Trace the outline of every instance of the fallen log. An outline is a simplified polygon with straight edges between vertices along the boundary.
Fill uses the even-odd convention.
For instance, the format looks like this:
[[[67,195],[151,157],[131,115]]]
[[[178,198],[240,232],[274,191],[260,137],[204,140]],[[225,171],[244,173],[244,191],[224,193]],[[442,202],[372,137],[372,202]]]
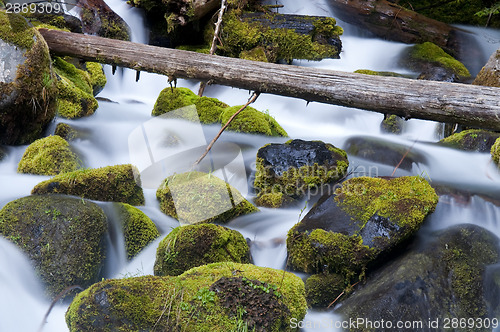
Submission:
[[[383,113],[395,114],[407,118],[417,118],[452,123],[457,123],[472,127],[500,130],[500,88],[453,83],[413,80],[404,78],[375,76],[287,65],[275,64],[223,57],[173,49],[169,49],[117,40],[53,30],[39,29],[51,51],[57,54],[73,56],[88,60],[157,73],[177,78],[190,78],[238,88],[298,98],[306,100],[357,108]]]

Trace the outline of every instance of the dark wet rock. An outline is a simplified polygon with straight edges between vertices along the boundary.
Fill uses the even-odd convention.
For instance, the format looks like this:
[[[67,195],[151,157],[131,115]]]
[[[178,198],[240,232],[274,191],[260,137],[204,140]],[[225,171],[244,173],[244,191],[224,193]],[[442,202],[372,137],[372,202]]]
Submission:
[[[46,284],[47,293],[53,298],[69,286],[78,285],[82,287],[87,287],[98,281],[104,261],[105,251],[105,235],[107,231],[107,219],[101,208],[94,203],[86,200],[56,195],[24,197],[8,203],[0,212],[0,234],[13,242],[28,255],[42,281]]]
[[[144,248],[153,241],[160,236],[156,226],[152,220],[139,209],[126,203],[117,203],[115,206],[120,220],[122,224],[125,243],[125,247],[128,259],[131,259],[139,253]]]
[[[339,295],[343,292],[346,287],[344,277],[338,274],[332,273],[328,273],[324,274],[315,274],[306,279],[305,286],[307,303],[312,307],[326,308],[337,299]]]
[[[0,11],[0,68],[3,68],[0,72],[0,144],[28,144],[41,137],[45,129],[55,115],[56,109],[56,96],[57,90],[55,76],[51,68],[51,61],[47,45],[40,34],[22,16],[15,14],[10,14]]]
[[[263,146],[258,152],[254,187],[259,191],[258,198],[262,205],[272,207],[279,207],[284,202],[289,203],[291,199],[301,199],[323,185],[337,181],[345,176],[349,163],[345,152],[331,144],[318,141],[307,141],[296,139],[282,144],[274,143]]]
[[[304,294],[304,283],[300,278],[288,272],[255,266],[250,264],[239,264],[231,262],[223,262],[193,268],[176,277],[159,277],[149,276],[123,279],[107,280],[95,284],[75,297],[66,314],[66,320],[71,332],[119,330],[136,331],[184,331],[188,332],[209,331],[236,331],[243,328],[253,331],[271,332],[292,331],[290,320],[300,321],[304,318],[307,306]]]
[[[59,136],[67,141],[70,141],[75,139],[78,138],[79,134],[77,130],[76,130],[70,125],[66,123],[58,123],[55,129],[54,135],[55,135]]]
[[[145,201],[143,191],[140,185],[139,173],[135,167],[129,164],[125,164],[92,169],[83,169],[58,175],[48,180],[39,183],[33,188],[32,193],[40,195],[54,193],[73,195],[95,200],[121,202],[133,205],[144,205]]]
[[[193,171],[180,174],[176,174],[165,179],[156,192],[156,196],[160,203],[160,207],[161,211],[170,216],[177,219],[183,224],[190,224],[214,222],[221,223],[225,223],[238,216],[258,211],[258,209],[245,199],[236,189],[217,177],[211,174]]]
[[[386,256],[402,245],[416,233],[427,215],[434,211],[438,198],[431,186],[422,177],[404,177],[389,179],[360,177],[347,180],[331,195],[325,195],[318,201],[304,218],[289,231],[287,239],[287,247],[290,265],[300,271],[310,273],[331,272],[340,274],[346,278],[346,282],[352,281],[354,277],[375,265],[377,261]]]
[[[202,223],[204,224],[180,226],[171,231],[160,243],[157,250],[154,272],[157,276],[178,275],[194,267],[218,262],[229,261],[240,263],[251,263],[250,250],[244,237],[238,232],[219,225],[210,224]]]
[[[372,321],[423,321],[423,326],[418,331],[436,331],[425,324],[430,320],[439,319],[442,328],[444,318],[493,318],[492,313],[498,309],[498,300],[491,302],[491,293],[499,294],[500,284],[491,281],[493,276],[486,266],[500,262],[499,240],[493,233],[474,225],[459,225],[434,234],[431,241],[412,250],[386,266],[369,278],[367,282],[344,301],[338,311],[343,315],[344,319],[362,317]],[[459,327],[455,331],[489,331],[490,329]],[[370,329],[360,327],[355,331],[365,331]]]
[[[84,33],[96,35],[107,38],[123,40],[130,40],[130,29],[124,20],[117,14],[102,0],[78,0],[78,6],[80,9],[79,13],[83,26],[83,31]]]
[[[500,87],[500,50],[498,50],[492,54],[486,64],[481,70],[472,83],[472,84],[477,85],[481,85],[495,87]]]
[[[485,130],[475,129],[468,129],[470,130],[465,130],[447,137],[439,141],[439,143],[448,146],[467,151],[490,152],[491,149],[496,140],[500,137],[500,133],[497,133]]]
[[[345,151],[350,155],[374,162],[395,167],[399,164],[399,168],[411,171],[413,163],[426,163],[426,157],[410,147],[382,139],[371,137],[351,137],[345,142],[344,147]]]

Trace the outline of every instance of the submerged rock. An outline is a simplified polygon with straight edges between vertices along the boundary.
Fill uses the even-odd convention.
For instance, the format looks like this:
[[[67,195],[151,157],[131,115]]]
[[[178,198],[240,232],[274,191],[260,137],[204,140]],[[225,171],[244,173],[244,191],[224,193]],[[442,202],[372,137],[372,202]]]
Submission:
[[[160,207],[161,211],[170,216],[177,219],[183,224],[194,224],[204,222],[210,222],[225,223],[238,216],[258,211],[258,209],[249,202],[234,188],[214,175],[200,172],[186,172],[188,173],[176,174],[166,178],[158,189],[156,194],[157,198],[160,202]]]
[[[59,136],[67,141],[69,141],[73,140],[79,136],[79,135],[78,131],[74,129],[71,125],[64,123],[60,122],[62,123],[58,123],[55,129],[54,135],[58,135]]]
[[[99,275],[104,262],[105,250],[105,235],[107,231],[107,222],[106,217],[102,209],[92,202],[80,199],[56,195],[30,196],[18,199],[7,204],[0,212],[0,234],[13,242],[26,253],[34,265],[37,273],[46,285],[48,294],[53,298],[66,288],[75,285],[87,287],[98,281]]]
[[[295,139],[282,144],[273,143],[263,146],[257,153],[256,170],[254,186],[259,191],[257,201],[261,205],[269,207],[279,207],[296,199],[301,199],[313,191],[317,193],[320,186],[342,179],[346,173],[348,166],[348,160],[345,152],[331,144],[318,141],[306,141]]]
[[[126,203],[117,203],[116,208],[123,227],[123,233],[125,241],[125,247],[128,259],[132,259],[135,256],[145,247],[160,236],[156,226],[152,220],[139,209]]]
[[[290,320],[300,321],[304,318],[307,306],[304,294],[304,283],[299,277],[287,272],[246,264],[239,264],[231,262],[221,262],[191,269],[176,277],[157,277],[149,276],[99,282],[77,295],[71,304],[66,314],[66,321],[71,332],[83,331],[87,332],[113,330],[142,331],[150,330],[167,331],[232,331],[241,330],[274,332],[291,331]]]
[[[325,195],[318,202],[300,222],[289,230],[287,240],[287,247],[290,265],[298,270],[309,273],[332,272],[343,275],[348,282],[375,262],[379,258],[388,254],[415,234],[427,215],[434,211],[438,198],[433,188],[422,177],[403,177],[391,179],[360,177],[347,180],[331,196]]]
[[[26,149],[18,165],[17,171],[20,173],[26,173],[42,175],[54,175],[74,171],[81,167],[81,163],[78,157],[71,149],[67,141],[56,134],[55,136],[49,136],[38,140],[29,145]]]
[[[496,317],[491,315],[494,310],[498,310],[498,300],[495,308],[488,306],[487,298],[491,292],[499,292],[500,288],[497,283],[492,289],[485,289],[486,267],[500,261],[499,239],[493,233],[474,225],[460,225],[434,234],[431,242],[414,249],[386,266],[369,278],[367,282],[344,301],[338,311],[345,319],[361,317],[373,322],[390,321],[422,322],[423,326],[412,329],[422,331],[435,331],[437,326],[431,327],[426,323],[439,319],[439,327],[443,326],[445,320],[472,318],[481,320]],[[491,329],[472,324],[453,327],[455,331],[489,331]],[[355,331],[372,330],[367,326],[359,326]]]
[[[135,175],[139,174],[135,167],[129,164],[125,164],[92,169],[87,169],[79,170],[58,175],[48,180],[39,183],[32,189],[32,194],[42,194],[55,193],[79,196],[84,198],[103,201],[111,201],[127,203],[133,205],[144,205],[145,201],[143,191],[140,185],[140,179]]]
[[[229,261],[237,263],[250,263],[250,250],[244,237],[238,231],[232,230],[218,225],[202,223],[204,224],[180,226],[172,230],[160,243],[157,250],[156,259],[154,267],[154,274],[159,276],[178,275],[194,267],[212,263]]]
[[[496,139],[500,137],[500,133],[497,133],[485,130],[477,129],[468,129],[470,130],[465,130],[447,137],[439,141],[439,143],[448,146],[456,148],[467,151],[487,152],[491,151],[491,149],[496,140]]]
[[[21,16],[16,14],[8,14],[0,10],[0,144],[28,144],[41,137],[46,127],[56,114],[56,96],[57,92],[56,79],[51,67],[51,61],[47,45],[40,34]]]

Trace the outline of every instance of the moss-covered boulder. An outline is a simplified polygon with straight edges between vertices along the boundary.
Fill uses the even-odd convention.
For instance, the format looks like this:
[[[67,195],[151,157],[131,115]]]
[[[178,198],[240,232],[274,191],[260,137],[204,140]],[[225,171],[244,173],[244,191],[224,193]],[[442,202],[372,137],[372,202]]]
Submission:
[[[496,50],[490,57],[488,61],[478,74],[472,83],[472,84],[477,85],[489,86],[494,87],[500,87],[500,50]]]
[[[100,63],[92,62],[85,62],[84,66],[86,70],[89,74],[90,80],[90,84],[92,88],[93,95],[95,96],[102,91],[105,86],[107,82],[106,77],[104,73],[103,67]]]
[[[491,148],[490,152],[493,160],[496,164],[500,166],[500,138],[498,138],[495,142]]]
[[[172,230],[160,243],[157,250],[156,259],[154,267],[154,274],[159,276],[174,275],[178,275],[194,267],[212,263],[230,261],[238,263],[250,263],[250,249],[244,237],[238,232],[218,225],[203,223],[204,224],[180,226]]]
[[[470,130],[465,130],[447,137],[439,141],[440,144],[467,151],[489,152],[496,140],[500,137],[500,133],[497,133],[485,130],[475,129],[468,129]]]
[[[199,97],[193,92],[190,89],[181,87],[175,88],[167,87],[161,91],[155,103],[152,113],[153,116],[158,116],[171,111],[187,106],[195,104]]]
[[[467,68],[459,61],[447,53],[440,47],[430,42],[426,42],[424,43],[415,45],[410,48],[407,56],[403,61],[410,69],[424,72],[432,72],[435,67],[441,68],[451,73],[452,76],[437,72],[437,77],[442,77],[438,80],[454,81],[458,81],[469,78],[471,76]],[[428,77],[421,77],[425,79],[431,79]]]
[[[157,277],[149,276],[117,280],[108,280],[97,283],[76,296],[66,313],[66,322],[71,332],[110,331],[144,331],[148,330],[169,331],[253,331],[267,331],[271,332],[292,331],[290,320],[301,321],[305,315],[307,306],[304,294],[304,283],[299,277],[287,272],[245,264],[221,262],[190,269],[178,277]]]
[[[422,322],[423,326],[412,330],[425,330],[426,322],[439,320],[440,327],[445,320],[472,318],[484,321],[485,318],[493,318],[492,313],[498,309],[498,300],[494,308],[486,299],[490,293],[499,292],[500,288],[498,284],[489,289],[485,289],[485,281],[488,275],[487,266],[500,262],[499,240],[493,233],[474,225],[459,225],[435,234],[427,234],[428,241],[423,245],[414,248],[409,252],[381,269],[343,303],[337,312],[343,315],[343,319],[363,317],[368,321],[386,321]],[[475,325],[463,325],[452,328],[456,331],[490,331],[491,327]],[[360,325],[355,331],[372,331],[366,326]]]
[[[85,198],[95,200],[121,202],[133,205],[144,205],[145,201],[143,191],[140,185],[140,178],[135,176],[139,173],[135,167],[129,164],[125,164],[92,169],[84,169],[58,175],[50,179],[37,184],[32,190],[32,194],[44,194],[55,193],[79,196]]]
[[[142,211],[135,207],[125,203],[117,203],[116,208],[119,219],[122,223],[125,242],[125,247],[128,259],[131,259],[135,256],[145,247],[160,236],[157,228],[153,221],[145,214]]]
[[[0,72],[0,144],[28,144],[41,137],[46,127],[56,114],[56,96],[57,92],[56,79],[51,67],[51,61],[47,45],[40,34],[21,16],[16,14],[8,14],[4,11],[0,11],[0,68],[3,68]]]
[[[306,141],[295,139],[282,144],[274,143],[266,145],[259,149],[257,153],[254,187],[258,190],[257,204],[269,207],[279,207],[314,193],[318,193],[321,186],[339,180],[346,174],[349,163],[345,152],[331,144],[318,141]]]
[[[60,173],[64,173],[74,171],[81,167],[79,158],[71,149],[67,141],[59,136],[55,135],[39,139],[34,142],[27,147],[18,165],[18,173],[28,173],[42,175],[56,175]]]
[[[69,141],[73,140],[78,137],[79,137],[79,134],[77,130],[76,130],[70,125],[69,124],[60,122],[56,126],[54,133],[54,135],[58,135],[59,136],[67,141]]]
[[[226,103],[222,102],[215,98],[205,97],[207,96],[203,96],[195,101],[195,106],[196,106],[200,122],[206,124],[211,124],[220,122],[221,115],[225,109],[229,107]]]
[[[290,265],[298,270],[310,273],[332,272],[342,274],[348,281],[352,281],[355,276],[365,271],[377,258],[388,254],[415,234],[428,214],[432,212],[437,204],[438,197],[433,189],[423,177],[414,176],[389,179],[379,178],[360,177],[347,180],[331,196],[325,195],[318,202],[300,222],[289,230],[287,240],[287,247]]]
[[[294,59],[319,60],[326,58],[338,58],[341,50],[340,36],[344,30],[336,25],[335,19],[330,17],[306,16],[256,12],[252,13],[241,13],[241,11],[228,11],[223,18],[221,40],[221,44],[218,48],[218,53],[225,56],[249,58],[253,60],[264,60],[268,62],[276,62],[282,60],[290,62]],[[213,36],[213,33],[206,32],[204,36]],[[213,27],[209,25],[207,31],[213,31]]]
[[[57,85],[59,89],[57,110],[59,115],[66,118],[77,118],[92,115],[98,107],[98,103],[93,94],[93,81],[89,72],[84,71],[75,67],[72,63],[66,61],[59,57],[54,58],[54,69],[58,76]],[[94,80],[98,80],[96,77],[97,73],[94,73]]]
[[[288,135],[285,130],[281,127],[273,117],[268,114],[263,113],[251,107],[247,107],[235,117],[227,128],[227,130],[248,133],[261,134],[271,136],[278,136],[287,137]],[[226,108],[221,115],[221,122],[225,124],[243,105]]]
[[[392,142],[384,139],[372,137],[358,136],[354,136],[347,140],[344,145],[344,150],[351,156],[355,156],[362,159],[394,167],[399,166],[399,168],[406,170],[411,170],[414,163],[425,163],[428,159],[415,148],[410,149],[409,146]]]
[[[56,195],[30,196],[18,199],[7,204],[0,212],[0,234],[13,242],[28,255],[41,279],[46,285],[47,293],[53,298],[67,287],[75,285],[87,287],[96,282],[104,262],[105,248],[105,235],[107,231],[107,221],[104,212],[94,203],[85,200]]]
[[[346,288],[344,277],[338,274],[332,273],[327,273],[325,274],[315,274],[306,279],[305,285],[306,297],[309,306],[321,308],[325,308],[332,304]]]
[[[249,202],[234,188],[214,175],[200,172],[188,172],[173,175],[165,179],[158,189],[156,195],[160,203],[160,207],[161,211],[170,216],[177,219],[183,224],[194,224],[204,222],[210,222],[225,223],[238,216],[258,211],[258,209]]]

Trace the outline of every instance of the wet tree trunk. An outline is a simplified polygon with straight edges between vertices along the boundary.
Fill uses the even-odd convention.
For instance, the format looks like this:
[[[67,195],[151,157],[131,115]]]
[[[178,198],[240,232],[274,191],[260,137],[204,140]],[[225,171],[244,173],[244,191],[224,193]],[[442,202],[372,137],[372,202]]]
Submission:
[[[78,57],[83,59],[167,75],[171,77],[196,79],[222,85],[314,101],[398,115],[407,118],[417,118],[445,122],[462,124],[472,127],[500,130],[500,88],[451,83],[415,80],[393,77],[383,77],[252,61],[157,47],[128,42],[53,30],[39,29],[53,53]]]

